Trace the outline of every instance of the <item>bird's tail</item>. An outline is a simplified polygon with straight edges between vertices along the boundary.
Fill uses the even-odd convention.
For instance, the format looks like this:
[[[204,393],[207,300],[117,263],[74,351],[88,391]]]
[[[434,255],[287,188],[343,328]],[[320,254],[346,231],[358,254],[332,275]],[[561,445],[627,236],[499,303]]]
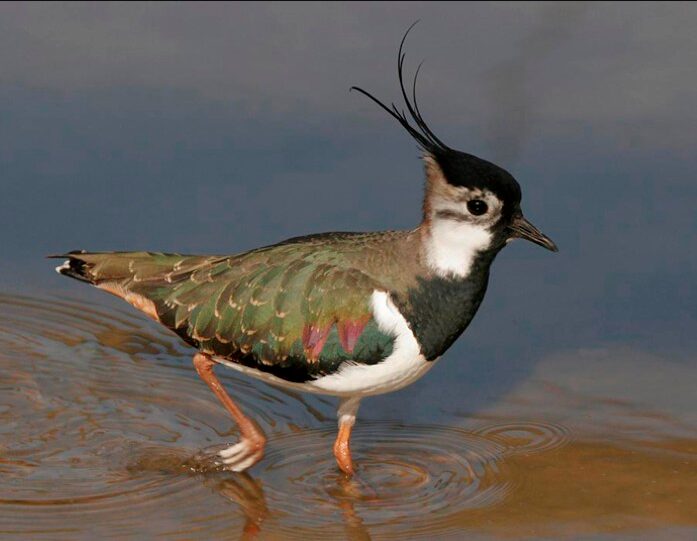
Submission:
[[[62,265],[55,268],[57,272],[75,279],[98,286],[104,283],[131,281],[141,283],[154,283],[171,284],[183,279],[188,279],[189,275],[202,267],[206,267],[224,258],[220,256],[195,256],[167,253],[143,252],[88,252],[81,250],[75,250],[62,255],[53,255],[47,257],[65,259]]]
[[[55,270],[60,274],[85,282],[93,284],[95,283],[94,278],[89,272],[87,265],[84,259],[80,258],[80,255],[87,253],[82,250],[77,250],[61,255],[52,255],[47,257],[52,258],[67,258],[61,265],[56,267]]]
[[[95,285],[105,282],[121,281],[131,278],[139,271],[144,272],[152,271],[154,267],[161,270],[159,266],[154,264],[158,255],[145,252],[89,252],[82,250],[76,250],[60,255],[53,255],[48,258],[65,258],[65,262],[56,268],[57,273],[85,282]]]
[[[205,272],[211,265],[224,258],[217,256],[188,256],[184,255],[144,252],[97,252],[73,251],[66,254],[49,256],[51,258],[65,258],[64,263],[56,268],[56,272],[89,284],[121,298],[154,319],[159,321],[159,310],[163,310],[162,299],[178,283],[187,279],[197,271]]]

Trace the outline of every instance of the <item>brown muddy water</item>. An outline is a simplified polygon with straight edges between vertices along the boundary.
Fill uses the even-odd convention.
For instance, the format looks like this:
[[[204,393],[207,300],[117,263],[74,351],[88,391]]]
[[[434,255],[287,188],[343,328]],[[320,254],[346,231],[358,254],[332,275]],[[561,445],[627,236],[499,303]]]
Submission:
[[[540,359],[530,376],[476,411],[460,411],[455,403],[449,411],[435,411],[431,422],[383,421],[365,400],[352,442],[359,473],[357,481],[344,481],[336,469],[331,450],[335,433],[334,400],[284,392],[219,368],[219,374],[231,393],[265,430],[270,439],[265,459],[245,474],[206,470],[193,458],[203,449],[211,450],[236,438],[236,431],[220,405],[190,367],[191,351],[173,335],[126,309],[54,298],[2,295],[0,307],[0,537],[42,539],[128,538],[205,539],[590,539],[697,539],[697,370],[692,360],[675,361],[619,347],[565,352]],[[409,388],[400,392],[401,400],[413,400]]]

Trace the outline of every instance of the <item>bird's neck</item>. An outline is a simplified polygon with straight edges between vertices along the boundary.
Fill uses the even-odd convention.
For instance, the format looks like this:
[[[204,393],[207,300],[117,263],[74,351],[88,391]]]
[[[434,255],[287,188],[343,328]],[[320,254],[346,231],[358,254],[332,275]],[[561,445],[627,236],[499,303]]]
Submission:
[[[485,235],[467,230],[465,224],[445,222],[433,219],[421,224],[417,231],[420,248],[421,269],[407,289],[393,292],[393,299],[414,333],[424,355],[430,361],[440,356],[468,326],[478,309],[487,287],[490,266],[498,250],[496,242],[491,245]]]

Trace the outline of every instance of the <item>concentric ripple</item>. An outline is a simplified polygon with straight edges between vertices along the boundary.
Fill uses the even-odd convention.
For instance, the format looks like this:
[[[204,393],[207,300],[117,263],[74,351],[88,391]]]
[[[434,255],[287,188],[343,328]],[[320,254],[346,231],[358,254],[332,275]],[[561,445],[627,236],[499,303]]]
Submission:
[[[345,481],[338,472],[331,451],[336,432],[333,427],[303,431],[276,436],[271,442],[267,456],[257,469],[263,481],[267,507],[281,509],[285,517],[282,534],[286,538],[302,537],[322,522],[327,526],[360,517],[360,525],[380,529],[381,534],[399,538],[408,528],[409,538],[433,536],[433,532],[446,532],[452,516],[467,510],[489,507],[501,501],[511,488],[501,473],[504,446],[495,441],[464,430],[445,426],[419,425],[363,421],[356,426],[352,440],[353,451],[357,465],[357,476],[355,481]]]
[[[554,423],[522,421],[517,423],[503,423],[486,426],[475,431],[479,435],[500,443],[505,449],[507,455],[522,454],[533,454],[550,451],[563,446],[567,444],[570,438],[570,432],[566,427]]]
[[[191,353],[174,335],[135,314],[51,298],[36,298],[0,295],[0,510],[0,534],[29,531],[54,537],[57,531],[98,533],[139,531],[153,509],[164,507],[178,509],[178,519],[197,512],[195,494],[205,490],[197,478],[187,474],[183,462],[200,448],[237,438],[231,422],[207,387],[198,380],[190,363]],[[302,402],[282,392],[222,373],[223,378],[232,381],[237,400],[269,432],[280,419],[290,416],[306,421],[314,416]],[[80,520],[87,512],[96,520],[90,526]]]

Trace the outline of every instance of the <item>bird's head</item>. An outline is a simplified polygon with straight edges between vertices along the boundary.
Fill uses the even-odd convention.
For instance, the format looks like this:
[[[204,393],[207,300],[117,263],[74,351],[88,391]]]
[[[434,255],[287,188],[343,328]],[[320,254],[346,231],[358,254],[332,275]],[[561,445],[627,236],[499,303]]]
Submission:
[[[398,56],[398,76],[406,110],[400,109],[393,103],[389,107],[366,91],[357,87],[352,88],[368,97],[399,122],[406,131],[414,138],[423,151],[427,179],[424,203],[424,225],[441,239],[441,249],[448,250],[459,242],[473,252],[488,250],[497,251],[510,241],[517,238],[526,239],[552,251],[557,251],[556,244],[529,222],[523,215],[521,208],[521,189],[515,178],[506,170],[490,162],[470,154],[452,149],[436,136],[423,119],[416,100],[416,83],[419,70],[415,73],[410,96],[404,85],[404,60],[403,45],[410,28],[400,44]]]
[[[450,228],[454,234],[468,235],[470,240],[479,237],[483,247],[497,249],[516,238],[526,239],[552,251],[557,251],[556,245],[525,218],[521,209],[521,187],[508,171],[492,163],[469,154],[455,150],[433,148],[424,155],[427,184],[424,205],[424,219],[429,227]]]

